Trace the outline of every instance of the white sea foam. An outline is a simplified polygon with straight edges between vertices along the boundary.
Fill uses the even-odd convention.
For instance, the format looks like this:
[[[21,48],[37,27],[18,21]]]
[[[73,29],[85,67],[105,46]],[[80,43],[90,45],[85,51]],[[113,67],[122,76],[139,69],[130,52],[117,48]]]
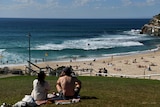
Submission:
[[[4,52],[0,55],[2,56],[1,61],[1,63],[6,64],[12,64],[10,63],[14,64],[15,63],[16,64],[21,62],[25,62],[23,61],[26,60],[24,56],[23,57],[20,55],[12,53],[6,52]]]
[[[6,50],[4,49],[0,49],[0,54]]]
[[[34,48],[31,49],[34,50],[56,50],[71,49],[75,49],[90,50],[105,49],[117,47],[134,46],[139,46],[144,45],[138,41],[139,36],[130,36],[124,35],[120,35],[116,37],[115,36],[108,38],[107,36],[106,39],[103,35],[103,37],[95,38],[84,39],[76,40],[67,40],[65,41],[61,44],[56,44],[52,43],[54,44],[48,43],[50,44],[39,45]]]
[[[124,31],[124,33],[132,35],[140,35],[141,30],[139,29],[132,29],[128,31]]]
[[[36,48],[31,48],[31,50],[61,50],[67,47],[63,46],[65,45],[59,44],[53,44],[49,43],[49,44],[40,45],[35,47]]]

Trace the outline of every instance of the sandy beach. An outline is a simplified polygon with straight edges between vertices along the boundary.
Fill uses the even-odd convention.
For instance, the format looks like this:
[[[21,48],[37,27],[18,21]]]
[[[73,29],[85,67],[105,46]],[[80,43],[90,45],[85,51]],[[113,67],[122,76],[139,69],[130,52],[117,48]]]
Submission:
[[[144,53],[140,53],[136,54],[119,56],[113,56],[104,58],[100,58],[91,60],[78,61],[78,59],[76,60],[60,62],[54,62],[54,61],[38,63],[35,65],[37,65],[42,68],[43,67],[49,66],[54,69],[61,66],[72,66],[73,70],[81,76],[96,76],[96,73],[100,73],[99,72],[101,68],[102,75],[103,77],[103,70],[104,68],[107,69],[107,76],[113,76],[131,78],[137,78],[156,79],[160,80],[160,63],[159,65],[160,57],[160,52],[159,50],[157,51],[152,51]],[[20,69],[25,70],[25,65],[17,65],[13,66],[9,66],[10,69]],[[92,72],[90,74],[90,72],[92,68]],[[35,69],[34,67],[31,68]]]

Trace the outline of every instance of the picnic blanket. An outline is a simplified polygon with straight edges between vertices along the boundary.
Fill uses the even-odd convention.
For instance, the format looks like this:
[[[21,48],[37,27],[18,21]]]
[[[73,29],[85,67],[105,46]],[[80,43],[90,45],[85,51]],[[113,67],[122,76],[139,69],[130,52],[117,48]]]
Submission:
[[[63,104],[62,105],[66,104],[70,104],[80,102],[80,96],[77,98],[70,99],[66,100],[59,99],[55,100],[54,98],[58,97],[52,94],[50,94],[49,93],[48,98],[47,100],[35,101],[32,97],[31,95],[25,95],[25,97],[20,101],[19,101],[12,106],[13,107],[26,107],[24,106],[30,107],[34,107],[39,106],[43,104],[51,104],[55,103],[57,105]],[[5,105],[4,107],[6,107]]]
[[[80,96],[76,97],[78,98],[67,99],[67,100],[62,98],[62,96],[61,98],[59,93],[55,93],[57,94],[49,94],[47,95],[48,99],[47,104],[54,103],[57,105],[64,104],[62,105],[66,104],[70,104],[80,102]]]
[[[70,104],[80,102],[80,98],[75,99],[74,97],[74,99],[66,100],[56,100],[55,103],[57,105],[63,104],[62,105],[66,104]]]

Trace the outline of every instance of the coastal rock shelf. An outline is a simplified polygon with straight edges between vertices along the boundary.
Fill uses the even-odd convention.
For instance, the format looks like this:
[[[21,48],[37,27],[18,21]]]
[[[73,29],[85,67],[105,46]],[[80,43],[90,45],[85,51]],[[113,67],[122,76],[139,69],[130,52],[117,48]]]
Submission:
[[[151,19],[149,23],[144,25],[141,30],[142,30],[141,33],[142,34],[147,34],[155,36],[160,36],[160,14],[159,14],[157,15],[156,15]]]

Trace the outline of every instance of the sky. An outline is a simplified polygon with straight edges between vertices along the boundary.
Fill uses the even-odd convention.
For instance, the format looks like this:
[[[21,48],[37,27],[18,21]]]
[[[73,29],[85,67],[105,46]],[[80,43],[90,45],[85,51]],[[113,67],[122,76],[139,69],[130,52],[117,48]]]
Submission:
[[[151,18],[155,15],[159,14],[160,12],[160,0],[0,0],[0,18]]]

